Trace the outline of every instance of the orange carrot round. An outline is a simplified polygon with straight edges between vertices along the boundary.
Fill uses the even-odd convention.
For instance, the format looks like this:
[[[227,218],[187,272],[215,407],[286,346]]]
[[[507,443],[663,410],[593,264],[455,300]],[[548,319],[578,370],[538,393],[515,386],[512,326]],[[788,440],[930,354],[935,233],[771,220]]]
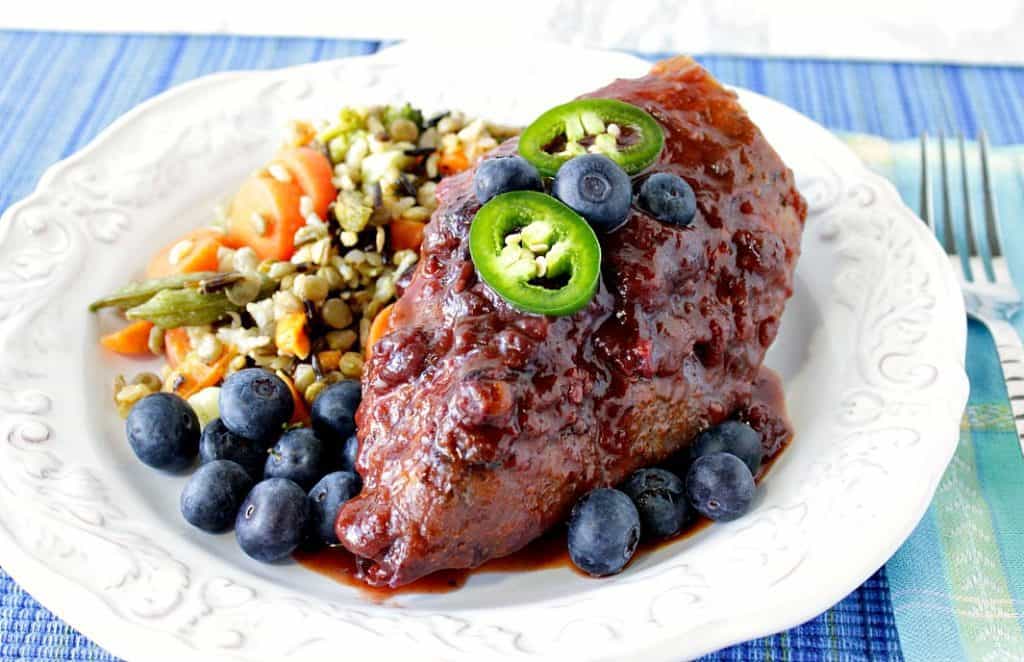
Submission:
[[[234,355],[226,350],[220,357],[211,364],[206,364],[193,354],[186,357],[186,359],[177,366],[167,383],[171,385],[173,392],[184,398],[188,397],[207,387],[216,385],[224,378],[228,366]]]
[[[309,356],[311,343],[306,330],[306,314],[302,311],[288,314],[277,320],[275,331],[275,343],[279,351],[286,355],[304,359]]]
[[[389,222],[389,230],[392,248],[395,251],[408,249],[418,251],[422,242],[425,224],[421,222],[402,218],[393,220]]]
[[[294,233],[306,223],[299,210],[302,191],[295,181],[283,182],[268,175],[257,175],[249,178],[238,191],[229,210],[229,222],[226,243],[233,247],[250,246],[260,259],[288,260],[294,252]]]
[[[369,359],[372,355],[373,347],[387,332],[390,319],[394,304],[390,304],[378,312],[371,325],[368,336],[365,352],[366,358]]]
[[[222,245],[223,233],[211,228],[200,228],[189,233],[161,249],[151,260],[146,269],[146,278],[158,278],[181,273],[192,273],[218,270],[218,250]],[[172,264],[172,253],[177,253]]]
[[[101,345],[110,350],[125,355],[138,355],[149,354],[149,338],[153,323],[145,320],[139,320],[117,331],[104,335],[100,339]]]
[[[275,159],[292,175],[304,195],[311,197],[314,210],[321,219],[325,219],[329,205],[337,197],[337,190],[333,183],[333,170],[330,162],[324,154],[310,147],[290,147],[280,150]]]
[[[310,421],[310,414],[309,409],[302,394],[300,394],[293,381],[287,374],[279,370],[276,373],[278,377],[284,381],[288,388],[292,396],[294,405],[293,414],[289,422],[293,424],[299,423],[306,424]]]
[[[184,361],[186,357],[191,350],[191,344],[186,328],[179,328],[167,329],[164,335],[164,345],[166,358],[169,365],[174,368]]]
[[[446,152],[439,158],[439,169],[442,175],[446,176],[459,173],[465,170],[470,166],[469,161],[464,152],[460,150]]]

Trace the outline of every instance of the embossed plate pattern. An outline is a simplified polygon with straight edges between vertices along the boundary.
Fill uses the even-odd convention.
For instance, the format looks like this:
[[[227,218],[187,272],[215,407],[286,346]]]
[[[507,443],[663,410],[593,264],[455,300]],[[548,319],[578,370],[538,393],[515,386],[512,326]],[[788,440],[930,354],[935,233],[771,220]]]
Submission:
[[[475,575],[464,589],[445,595],[406,595],[381,605],[294,565],[264,566],[243,558],[230,535],[208,536],[189,528],[176,512],[182,478],[154,473],[132,459],[108,394],[113,375],[145,367],[100,352],[94,339],[115,320],[87,315],[86,302],[138,272],[149,253],[187,228],[208,220],[212,204],[273,152],[289,117],[328,117],[340,104],[409,99],[429,109],[460,108],[501,121],[521,123],[554,103],[618,77],[640,75],[648,65],[629,56],[546,47],[516,52],[514,62],[499,49],[433,50],[405,45],[376,55],[276,71],[217,75],[176,88],[127,114],[81,152],[47,171],[33,195],[6,211],[0,231],[0,564],[49,608],[115,654],[132,659],[312,659],[315,654],[430,659],[679,659],[798,624],[834,604],[883,564],[918,522],[955,447],[967,386],[963,365],[965,326],[960,296],[944,255],[889,184],[868,172],[833,136],[792,110],[743,90],[741,100],[795,173],[810,207],[796,289],[768,363],[783,373],[797,440],[771,470],[751,514],[641,558],[616,578],[589,581],[564,569]],[[422,62],[449,63],[423,74]]]

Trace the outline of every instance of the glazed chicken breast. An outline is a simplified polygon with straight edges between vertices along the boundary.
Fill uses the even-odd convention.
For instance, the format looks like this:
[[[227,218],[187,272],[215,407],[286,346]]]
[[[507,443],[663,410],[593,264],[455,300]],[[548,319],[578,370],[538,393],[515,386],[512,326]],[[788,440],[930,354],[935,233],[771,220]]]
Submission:
[[[664,130],[664,150],[646,172],[669,172],[683,177],[697,193],[697,216],[686,228],[661,223],[634,206],[624,227],[601,237],[601,282],[590,304],[572,315],[552,317],[522,312],[508,304],[477,276],[468,245],[469,227],[480,205],[473,193],[473,170],[443,180],[438,188],[439,205],[426,229],[419,265],[392,312],[389,330],[376,346],[363,374],[363,399],[357,415],[360,448],[357,467],[365,482],[361,494],[344,505],[335,525],[341,543],[358,558],[359,577],[370,584],[397,587],[440,569],[469,568],[516,551],[566,518],[574,503],[590,489],[616,485],[636,469],[661,462],[690,444],[697,433],[743,410],[792,288],[806,208],[791,173],[729,91],[688,57],[659,62],[644,78],[616,81],[586,97],[619,99],[648,111]],[[515,153],[514,138],[490,156]],[[766,437],[767,453],[776,453],[775,440]]]

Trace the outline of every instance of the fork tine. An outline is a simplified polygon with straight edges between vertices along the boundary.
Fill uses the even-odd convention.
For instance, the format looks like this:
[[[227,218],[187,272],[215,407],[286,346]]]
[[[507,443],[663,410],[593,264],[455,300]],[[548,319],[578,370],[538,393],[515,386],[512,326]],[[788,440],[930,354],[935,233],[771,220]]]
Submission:
[[[982,129],[978,136],[984,197],[985,217],[985,224],[990,251],[992,256],[999,256],[1003,254],[999,229],[998,213],[995,201],[990,173],[989,148],[987,134]]]
[[[928,161],[928,136],[927,132],[922,132],[920,140],[920,148],[921,168],[920,172],[921,186],[920,213],[922,218],[934,234],[938,237],[935,221],[935,216],[933,204],[931,180]]]
[[[940,163],[942,187],[943,222],[942,242],[948,254],[959,256],[964,277],[967,281],[973,281],[973,276],[968,257],[962,250],[958,252],[954,232],[954,219],[952,207],[952,182],[948,164],[945,135],[939,131]]]
[[[965,229],[965,237],[967,245],[967,254],[969,258],[979,257],[989,282],[994,282],[995,278],[990,258],[987,250],[979,250],[980,243],[979,238],[979,228],[974,219],[966,155],[964,135],[961,131],[958,135],[958,145],[959,149]],[[981,226],[981,233],[985,230],[985,226]],[[983,248],[989,248],[986,241]]]

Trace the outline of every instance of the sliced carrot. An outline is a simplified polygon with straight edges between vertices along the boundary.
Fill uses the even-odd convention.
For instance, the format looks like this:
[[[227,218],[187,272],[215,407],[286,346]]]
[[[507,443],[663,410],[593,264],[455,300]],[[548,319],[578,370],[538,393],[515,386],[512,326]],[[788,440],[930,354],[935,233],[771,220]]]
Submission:
[[[439,160],[439,169],[442,175],[446,176],[458,173],[465,170],[470,166],[469,161],[465,153],[461,150],[456,150],[443,153]]]
[[[288,314],[277,320],[275,331],[275,343],[280,353],[306,360],[310,352],[310,340],[306,331],[306,316],[304,312],[297,312]]]
[[[281,150],[274,159],[285,167],[295,179],[303,193],[311,198],[315,212],[321,219],[325,219],[329,205],[337,196],[337,190],[333,183],[333,170],[330,162],[326,156],[318,150],[308,147],[289,147]]]
[[[191,344],[186,328],[180,327],[167,330],[164,335],[164,344],[165,352],[168,364],[173,368],[177,367],[186,357],[191,350]]]
[[[150,332],[154,325],[150,321],[139,320],[117,331],[104,335],[100,339],[101,345],[119,354],[132,355],[149,354],[149,338]]]
[[[323,371],[333,371],[338,369],[340,365],[340,359],[343,353],[339,350],[326,350],[316,354]]]
[[[250,246],[261,259],[288,260],[294,252],[294,233],[306,223],[299,210],[302,191],[296,182],[282,182],[268,175],[255,175],[246,180],[237,193],[230,208],[226,243],[233,247]]]
[[[222,245],[223,233],[211,228],[200,228],[189,233],[161,249],[151,260],[146,270],[146,278],[158,278],[174,274],[218,270],[218,250]],[[177,252],[175,263],[171,263],[171,252]],[[176,247],[184,241],[190,242],[182,249]]]
[[[310,418],[310,414],[304,398],[298,391],[293,381],[287,374],[279,370],[275,373],[283,380],[289,389],[293,399],[294,407],[292,417],[289,422],[293,424],[298,423],[305,424],[309,422]]]
[[[371,325],[368,336],[365,352],[366,358],[369,359],[372,354],[373,347],[387,332],[390,319],[394,304],[390,304],[378,312]]]
[[[233,353],[225,351],[216,361],[209,365],[203,362],[194,354],[189,354],[178,366],[166,382],[174,392],[182,397],[187,398],[204,388],[218,384],[226,374],[227,368],[234,355]]]
[[[390,221],[389,228],[392,247],[395,251],[408,249],[418,251],[422,241],[425,224],[422,222],[401,218]]]

